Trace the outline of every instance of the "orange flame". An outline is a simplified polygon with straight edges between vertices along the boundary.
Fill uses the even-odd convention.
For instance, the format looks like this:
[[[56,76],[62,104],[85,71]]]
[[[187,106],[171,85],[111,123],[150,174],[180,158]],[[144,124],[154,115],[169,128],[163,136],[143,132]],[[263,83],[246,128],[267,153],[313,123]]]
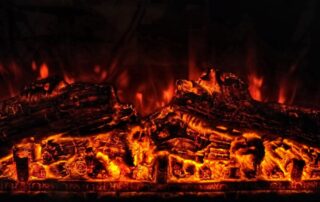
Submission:
[[[136,94],[136,98],[138,105],[139,106],[143,106],[143,94],[139,92],[137,93]]]
[[[253,74],[249,74],[248,78],[249,86],[249,91],[253,99],[259,101],[263,101],[262,96],[262,91],[261,93],[263,82],[263,77],[260,77],[255,74],[251,73]]]
[[[297,88],[297,83],[293,83],[293,85],[291,81],[290,86],[289,85],[289,81],[287,80],[283,80],[280,85],[279,89],[278,98],[278,103],[283,104],[292,104],[294,100],[296,94]]]
[[[69,84],[71,84],[75,82],[75,79],[65,73],[64,76],[64,80]]]
[[[166,105],[170,102],[174,94],[174,83],[173,81],[166,85],[161,86],[162,90],[158,91],[154,86],[149,86],[145,84],[144,83],[140,85],[135,94],[134,100],[133,103],[138,112],[142,115],[147,115],[155,111],[155,110],[165,106]]]
[[[170,83],[168,87],[168,88],[163,91],[163,99],[165,103],[166,104],[170,102],[174,94],[174,84],[172,83]]]
[[[286,91],[284,87],[285,86],[280,86],[278,98],[278,103],[284,104],[286,101]]]
[[[43,79],[47,78],[49,75],[49,69],[47,65],[45,64],[47,63],[43,63],[40,68],[40,78]]]

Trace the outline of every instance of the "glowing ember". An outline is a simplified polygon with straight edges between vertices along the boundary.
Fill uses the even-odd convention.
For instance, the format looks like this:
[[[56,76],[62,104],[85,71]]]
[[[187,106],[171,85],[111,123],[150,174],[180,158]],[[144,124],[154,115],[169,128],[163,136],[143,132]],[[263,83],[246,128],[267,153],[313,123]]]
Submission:
[[[230,124],[219,124],[210,120],[210,110],[220,110],[211,107],[210,101],[216,103],[227,96],[226,103],[220,106],[226,107],[228,101],[239,103],[239,100],[247,99],[247,90],[240,87],[245,85],[232,74],[226,74],[219,76],[213,69],[196,81],[181,80],[177,82],[175,98],[172,105],[167,105],[158,112],[142,120],[127,117],[128,106],[122,106],[113,99],[113,110],[119,110],[123,107],[123,111],[111,113],[111,118],[106,116],[102,118],[99,132],[79,137],[70,133],[52,135],[46,138],[25,138],[14,146],[11,154],[0,159],[0,174],[2,178],[20,181],[53,179],[60,180],[72,180],[130,182],[155,182],[163,180],[168,183],[203,182],[244,181],[284,181],[320,180],[319,163],[320,148],[303,143],[290,138],[285,134],[273,134],[267,135],[257,129],[249,132],[242,128],[234,127]],[[97,101],[96,97],[92,95],[85,98],[76,98],[77,107]],[[164,101],[168,102],[173,95],[173,88],[170,86],[163,94]],[[256,86],[256,90],[261,88],[263,80],[253,76],[252,81]],[[144,94],[138,92],[136,96],[137,102],[143,107]],[[234,89],[234,84],[239,87],[239,94],[230,93],[230,89]],[[108,131],[102,132],[102,128],[109,123]],[[66,87],[62,86],[56,93],[64,92]],[[244,106],[252,105],[249,98]],[[123,126],[125,120],[131,120],[127,125]],[[230,107],[238,107],[233,102]],[[256,98],[261,99],[261,95],[257,94]],[[117,120],[122,124],[116,125]],[[165,173],[161,167],[165,167]],[[202,113],[207,116],[198,115]],[[180,104],[185,101],[185,105]]]

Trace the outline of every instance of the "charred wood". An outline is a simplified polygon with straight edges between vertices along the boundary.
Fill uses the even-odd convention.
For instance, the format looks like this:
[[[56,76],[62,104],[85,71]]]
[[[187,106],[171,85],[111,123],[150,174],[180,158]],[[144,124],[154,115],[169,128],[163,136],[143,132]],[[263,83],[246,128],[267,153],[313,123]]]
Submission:
[[[210,70],[197,81],[193,81],[181,80],[177,82],[177,89],[176,94],[171,104],[173,111],[184,113],[196,117],[207,124],[211,127],[219,125],[223,125],[229,128],[239,130],[243,132],[259,132],[263,135],[275,135],[300,141],[313,145],[319,144],[320,139],[320,111],[317,109],[313,109],[295,106],[289,106],[276,103],[264,103],[253,100],[249,94],[247,85],[238,77],[230,73],[217,72]]]
[[[136,122],[137,118],[136,113],[130,105],[123,105],[119,103],[115,94],[113,87],[107,84],[96,84],[82,83],[68,84],[61,79],[54,77],[43,80],[39,80],[26,87],[20,94],[12,98],[0,102],[0,145],[4,152],[8,150],[15,142],[27,137],[31,136],[38,139],[54,134],[67,134],[75,136],[93,134],[103,131],[108,131],[115,128],[124,128],[126,124]]]

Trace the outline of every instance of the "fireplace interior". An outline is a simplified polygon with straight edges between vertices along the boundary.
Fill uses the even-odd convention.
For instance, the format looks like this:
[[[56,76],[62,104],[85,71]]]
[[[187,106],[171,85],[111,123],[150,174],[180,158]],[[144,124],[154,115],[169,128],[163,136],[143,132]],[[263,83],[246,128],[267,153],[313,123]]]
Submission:
[[[4,201],[55,201],[59,200],[80,201],[95,201],[205,200],[318,201],[320,187],[320,84],[318,48],[320,29],[319,4],[316,0],[297,1],[280,0],[276,1],[161,0],[54,0],[38,1],[2,0],[0,5],[0,91],[0,198]]]

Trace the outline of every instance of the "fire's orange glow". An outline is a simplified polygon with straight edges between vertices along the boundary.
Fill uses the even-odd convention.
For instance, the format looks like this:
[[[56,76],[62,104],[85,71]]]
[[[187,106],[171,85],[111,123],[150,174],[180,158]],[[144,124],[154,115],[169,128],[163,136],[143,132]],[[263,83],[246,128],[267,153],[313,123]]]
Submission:
[[[286,138],[285,134],[281,136],[268,136],[255,132],[247,132],[239,130],[227,125],[215,124],[188,112],[178,110],[171,106],[167,106],[158,113],[152,116],[152,120],[147,119],[120,129],[114,129],[110,131],[81,137],[73,137],[69,135],[59,134],[40,140],[32,138],[25,139],[15,145],[11,154],[0,159],[0,177],[15,180],[20,178],[17,165],[22,162],[28,165],[28,178],[38,180],[51,179],[62,180],[115,181],[156,182],[159,170],[159,159],[167,159],[165,177],[168,183],[194,182],[247,181],[259,181],[263,180],[278,181],[276,180],[295,181],[320,179],[319,162],[320,147],[311,146]],[[215,79],[215,71],[211,70],[206,78],[195,81],[183,81],[179,82],[177,91],[215,96],[222,93]],[[164,99],[169,100],[173,94],[171,85],[163,95]],[[143,93],[139,92],[135,95],[138,102],[143,105],[144,97]],[[178,125],[184,130],[171,130]],[[162,120],[169,127],[161,129],[156,128],[163,128]],[[263,82],[258,79],[257,83],[261,86]],[[232,131],[237,131],[236,135]]]
[[[263,77],[260,77],[255,74],[249,74],[248,77],[249,87],[249,91],[253,99],[257,100],[258,101],[263,101],[262,94]]]
[[[196,65],[195,58],[193,51],[190,50],[189,53],[188,70],[188,77],[190,80],[194,80],[198,78],[201,74],[201,70],[200,72],[199,69]]]
[[[139,92],[137,93],[136,94],[136,98],[137,102],[135,103],[139,104],[136,106],[141,107],[143,106],[143,94]]]
[[[284,79],[280,84],[278,96],[278,103],[285,104],[292,104],[295,97],[295,96],[297,89],[297,83],[293,82],[289,82],[288,80]]]
[[[172,98],[174,94],[174,84],[172,83],[170,83],[167,89],[163,90],[163,98],[164,102],[163,106],[171,101]]]
[[[170,81],[167,87],[163,86],[163,90],[159,92],[155,92],[151,91],[150,90],[149,86],[143,84],[137,89],[137,93],[135,94],[135,98],[133,102],[133,103],[136,108],[142,115],[146,115],[150,114],[155,111],[155,110],[160,108],[163,107],[170,102],[174,94],[174,85],[173,80],[171,83]],[[157,94],[153,96],[149,96],[152,94]]]
[[[284,104],[286,101],[286,93],[285,95],[286,92],[284,87],[280,86],[278,98],[278,103]]]
[[[34,60],[30,62],[30,69],[36,73],[33,78],[43,79],[53,75],[62,76],[67,83],[71,84],[80,81],[101,83],[105,82],[110,83],[114,83],[117,91],[119,95],[120,101],[133,104],[135,105],[138,112],[143,115],[147,115],[164,106],[170,102],[174,91],[175,81],[172,68],[168,68],[162,71],[160,75],[153,72],[152,67],[149,68],[152,70],[144,72],[145,76],[140,80],[135,78],[136,74],[131,72],[129,68],[121,68],[121,72],[116,68],[118,63],[112,63],[111,67],[106,67],[100,64],[94,64],[88,71],[70,72],[63,68],[52,68],[48,66],[49,62],[45,61],[41,63]],[[248,65],[251,73],[248,74],[249,91],[254,100],[261,101],[266,101],[267,99],[271,101],[277,101],[282,104],[289,104],[293,103],[297,86],[284,79],[279,82],[279,92],[271,94],[267,92],[263,95],[264,86],[266,78],[255,73],[257,69],[254,64],[250,55],[248,61]],[[7,95],[14,96],[22,88],[16,83],[22,84],[24,72],[22,68],[13,62],[4,66],[0,64],[0,75],[6,83],[2,90],[2,96]],[[188,69],[187,71],[189,80],[196,80],[201,74],[201,69],[194,49],[190,49],[188,53]],[[214,91],[219,89],[210,89]],[[142,95],[136,96],[137,93]]]
[[[64,76],[64,80],[69,84],[71,84],[75,82],[75,79],[70,76],[68,76],[65,72]]]
[[[200,131],[206,131],[210,136],[212,143],[193,155],[189,143],[178,139],[171,139],[174,150],[158,150],[145,129],[138,127],[131,128],[127,133],[105,133],[90,137],[75,138],[71,137],[64,137],[60,134],[50,137],[39,142],[35,142],[31,139],[23,141],[15,147],[17,158],[29,158],[30,179],[64,179],[111,180],[134,181],[155,181],[156,159],[161,156],[168,156],[168,182],[190,182],[232,180],[297,180],[320,179],[319,172],[314,170],[314,162],[320,150],[319,148],[311,147],[289,140],[280,138],[272,140],[262,139],[258,133],[245,133],[237,137],[232,137],[226,132],[221,132],[198,125],[194,125],[193,130]],[[14,164],[15,160],[12,154],[0,159],[0,177],[14,179],[18,178]],[[133,161],[130,166],[125,157],[126,149],[122,138],[129,142],[129,147]],[[301,172],[293,169],[299,169],[300,164],[304,168]],[[175,150],[184,152],[176,154]],[[196,160],[201,157],[203,161]]]
[[[49,75],[49,69],[47,65],[45,64],[47,63],[43,63],[40,67],[40,78],[43,79],[47,78]]]

